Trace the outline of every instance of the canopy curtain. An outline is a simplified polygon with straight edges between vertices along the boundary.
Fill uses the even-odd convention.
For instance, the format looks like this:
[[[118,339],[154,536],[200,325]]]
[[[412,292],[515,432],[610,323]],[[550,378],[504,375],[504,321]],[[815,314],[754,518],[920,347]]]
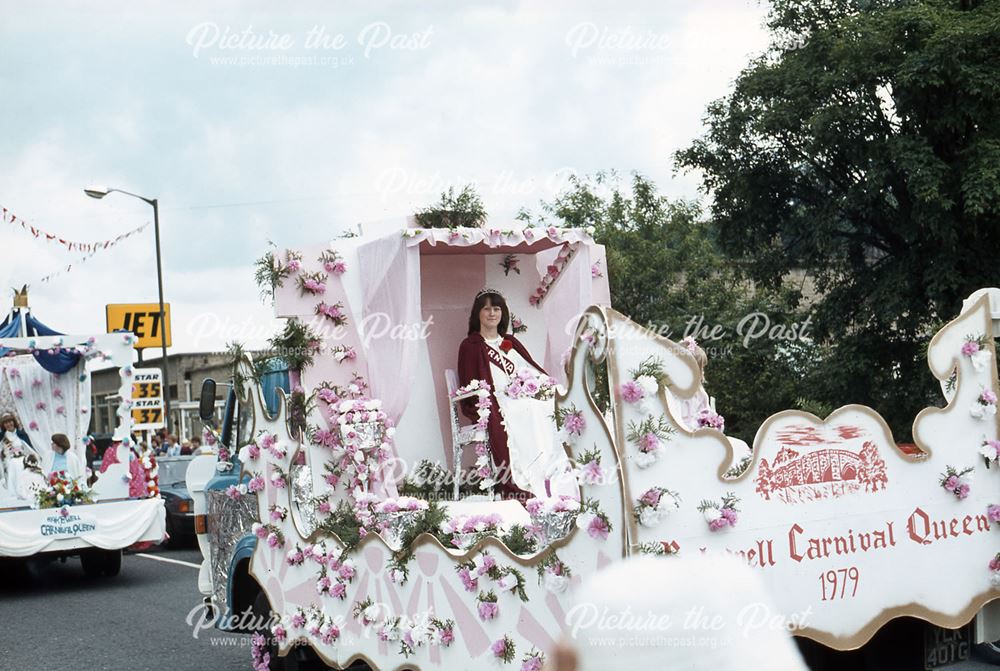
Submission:
[[[86,465],[86,457],[83,440],[89,417],[81,415],[81,409],[89,405],[90,377],[82,381],[77,373],[54,374],[42,369],[31,356],[24,355],[0,359],[0,381],[7,389],[0,393],[0,400],[10,403],[12,407],[0,409],[14,412],[28,435],[34,448],[45,461],[51,455],[51,436],[56,433],[63,433],[69,438],[72,450]]]
[[[44,369],[52,373],[60,374],[65,373],[73,369],[81,359],[81,355],[75,352],[68,352],[64,351],[52,353],[44,351],[33,352],[35,358]],[[32,336],[58,336],[63,334],[48,327],[28,313],[26,320],[28,334]]]
[[[358,251],[362,285],[364,289],[362,328],[358,330],[365,345],[372,397],[382,400],[383,409],[393,422],[398,422],[408,403],[416,366],[417,346],[421,322],[420,260],[418,246],[408,246],[402,236],[393,236],[379,239],[359,247]]]

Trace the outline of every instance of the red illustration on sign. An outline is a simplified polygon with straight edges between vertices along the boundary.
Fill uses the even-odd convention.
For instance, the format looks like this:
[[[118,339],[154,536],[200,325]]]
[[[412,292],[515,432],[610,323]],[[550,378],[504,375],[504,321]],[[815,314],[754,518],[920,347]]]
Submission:
[[[861,491],[874,492],[887,488],[888,480],[885,464],[874,441],[866,440],[857,453],[849,448],[831,445],[862,440],[866,435],[858,426],[832,426],[833,436],[823,436],[817,428],[809,425],[795,425],[779,432],[776,438],[781,446],[771,463],[766,459],[761,459],[755,481],[757,492],[766,500],[770,500],[772,494],[786,504],[841,496]]]

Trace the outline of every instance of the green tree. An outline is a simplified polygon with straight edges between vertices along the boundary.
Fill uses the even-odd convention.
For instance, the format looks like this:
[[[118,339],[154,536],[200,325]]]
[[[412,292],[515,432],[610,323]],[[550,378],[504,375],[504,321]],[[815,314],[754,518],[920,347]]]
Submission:
[[[454,187],[449,187],[446,192],[442,192],[439,202],[423,209],[415,215],[418,225],[425,228],[432,228],[481,227],[486,220],[487,213],[480,197],[472,184],[466,185],[456,195]]]
[[[834,405],[855,401],[872,405],[887,419],[899,438],[908,436],[912,419],[921,406],[941,398],[923,357],[925,343],[935,328],[958,313],[963,298],[979,287],[996,284],[995,256],[1000,240],[1000,2],[971,0],[773,0],[768,22],[773,37],[771,47],[743,70],[729,95],[709,105],[706,134],[676,156],[680,168],[701,170],[704,190],[712,197],[712,217],[721,247],[757,284],[775,286],[793,270],[805,271],[816,282],[815,331],[825,348],[815,376],[804,382],[814,400]]]
[[[613,307],[643,325],[676,341],[693,334],[710,357],[706,375],[708,392],[717,398],[717,410],[726,417],[726,432],[751,441],[759,424],[770,414],[791,407],[800,391],[797,381],[810,368],[809,341],[783,341],[763,336],[744,340],[750,325],[746,315],[766,315],[771,324],[789,326],[797,321],[798,290],[787,287],[760,289],[740,277],[720,252],[695,202],[672,202],[658,194],[655,184],[636,174],[625,191],[614,176],[600,174],[591,179],[574,179],[567,190],[552,202],[542,204],[542,220],[555,219],[565,226],[595,226],[595,239],[607,248],[607,270]],[[704,337],[717,326],[716,338]],[[523,212],[522,218],[531,221],[531,215]],[[743,321],[743,337],[737,329]]]

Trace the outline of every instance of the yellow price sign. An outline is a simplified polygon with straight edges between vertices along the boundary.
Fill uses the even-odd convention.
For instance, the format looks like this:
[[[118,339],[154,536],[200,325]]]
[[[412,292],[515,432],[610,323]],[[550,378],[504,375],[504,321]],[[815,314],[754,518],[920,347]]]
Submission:
[[[145,425],[161,425],[163,421],[163,411],[162,407],[152,407],[148,408],[133,408],[131,411],[133,422],[133,429],[140,429],[145,428]]]
[[[134,399],[151,398],[160,398],[162,395],[161,383],[157,382],[142,382],[133,384],[131,397]]]
[[[161,333],[167,347],[171,346],[170,311],[170,304],[164,304],[164,319],[161,325],[159,303],[150,304],[106,304],[106,311],[107,333],[124,330],[132,332],[138,338],[135,347],[139,349],[161,347]]]
[[[164,417],[163,409],[164,403],[162,396],[163,391],[161,370],[153,368],[143,368],[134,370],[131,388],[131,415],[133,422],[133,430],[149,430],[162,428]]]

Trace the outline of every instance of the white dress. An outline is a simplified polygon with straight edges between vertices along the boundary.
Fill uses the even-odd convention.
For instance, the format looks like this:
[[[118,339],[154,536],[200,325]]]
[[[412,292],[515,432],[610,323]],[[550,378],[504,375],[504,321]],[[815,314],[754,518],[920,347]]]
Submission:
[[[544,401],[531,398],[512,398],[503,393],[512,378],[498,366],[491,363],[490,369],[494,385],[494,392],[508,440],[509,461],[513,480],[518,487],[540,498],[562,495],[578,497],[579,491],[572,476],[563,472],[570,465],[564,450],[555,438],[556,430],[554,419],[554,399]],[[504,353],[500,348],[502,337],[485,341],[491,347],[515,365],[515,371],[525,368],[538,371],[514,350]]]
[[[20,482],[25,471],[24,464],[24,457],[30,455],[38,456],[36,451],[13,432],[0,432],[0,451],[2,455],[4,478],[0,492],[0,497],[18,498],[23,489]]]

